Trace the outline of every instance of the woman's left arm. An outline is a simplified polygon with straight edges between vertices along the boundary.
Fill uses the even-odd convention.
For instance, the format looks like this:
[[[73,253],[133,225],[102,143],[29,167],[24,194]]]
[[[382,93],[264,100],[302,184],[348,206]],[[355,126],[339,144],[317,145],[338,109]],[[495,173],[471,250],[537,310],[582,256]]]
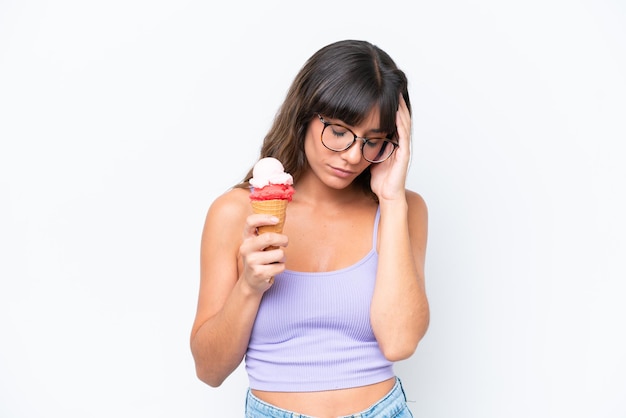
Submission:
[[[371,321],[374,333],[385,357],[392,361],[402,360],[411,356],[428,328],[429,320],[429,306],[425,291],[424,270],[427,236],[428,214],[426,204],[420,195],[405,189],[406,177],[410,155],[411,117],[403,99],[400,99],[397,121],[399,148],[388,160],[371,168],[372,176],[372,189],[378,196],[381,216],[380,220],[378,248],[379,260],[376,283],[371,308]]]

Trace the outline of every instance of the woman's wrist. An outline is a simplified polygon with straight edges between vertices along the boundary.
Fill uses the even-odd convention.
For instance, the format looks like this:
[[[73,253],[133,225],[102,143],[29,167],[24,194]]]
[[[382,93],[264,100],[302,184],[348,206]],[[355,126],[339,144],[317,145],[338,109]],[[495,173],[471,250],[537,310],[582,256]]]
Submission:
[[[390,210],[393,211],[400,210],[404,210],[408,209],[408,203],[406,198],[406,194],[404,192],[395,196],[388,196],[384,197],[378,196],[378,202],[381,209],[381,212]]]
[[[242,296],[246,299],[257,299],[260,301],[261,298],[266,289],[260,289],[253,286],[242,276],[239,280],[236,287],[239,287]]]

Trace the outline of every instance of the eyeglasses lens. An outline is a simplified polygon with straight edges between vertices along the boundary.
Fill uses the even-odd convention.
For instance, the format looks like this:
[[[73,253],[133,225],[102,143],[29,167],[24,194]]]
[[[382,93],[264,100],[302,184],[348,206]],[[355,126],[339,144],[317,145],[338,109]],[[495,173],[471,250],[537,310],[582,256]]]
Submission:
[[[334,151],[343,151],[350,147],[354,141],[354,133],[342,126],[329,124],[324,129],[322,135],[322,143],[328,148]],[[379,138],[368,139],[362,148],[363,157],[370,162],[382,162],[390,156],[394,149],[393,145],[387,140]]]

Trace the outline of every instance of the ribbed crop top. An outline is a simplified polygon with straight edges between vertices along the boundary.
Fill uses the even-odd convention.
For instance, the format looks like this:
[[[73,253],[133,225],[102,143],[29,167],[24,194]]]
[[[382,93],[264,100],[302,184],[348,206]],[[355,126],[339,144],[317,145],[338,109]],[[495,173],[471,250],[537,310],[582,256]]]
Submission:
[[[287,270],[276,276],[274,284],[264,294],[253,328],[246,356],[246,367],[251,389],[269,391],[300,392],[331,390],[368,385],[394,377],[393,364],[384,357],[374,336],[370,321],[370,307],[375,283],[378,260],[376,245],[380,214],[377,210],[374,227],[373,246],[369,253],[354,265],[338,270],[327,272],[299,272]]]

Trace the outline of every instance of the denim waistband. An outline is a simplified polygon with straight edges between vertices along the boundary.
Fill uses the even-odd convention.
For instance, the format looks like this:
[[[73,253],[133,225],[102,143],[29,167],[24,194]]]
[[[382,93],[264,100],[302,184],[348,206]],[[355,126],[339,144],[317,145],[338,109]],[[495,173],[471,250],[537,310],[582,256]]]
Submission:
[[[343,416],[338,418],[386,418],[397,417],[405,408],[408,416],[412,416],[408,410],[406,402],[406,397],[400,379],[396,378],[395,384],[391,391],[375,404],[366,410],[355,414]],[[251,390],[248,389],[246,404],[246,418],[262,418],[266,417],[279,418],[315,418],[313,417],[278,408],[261,400],[252,394]]]

